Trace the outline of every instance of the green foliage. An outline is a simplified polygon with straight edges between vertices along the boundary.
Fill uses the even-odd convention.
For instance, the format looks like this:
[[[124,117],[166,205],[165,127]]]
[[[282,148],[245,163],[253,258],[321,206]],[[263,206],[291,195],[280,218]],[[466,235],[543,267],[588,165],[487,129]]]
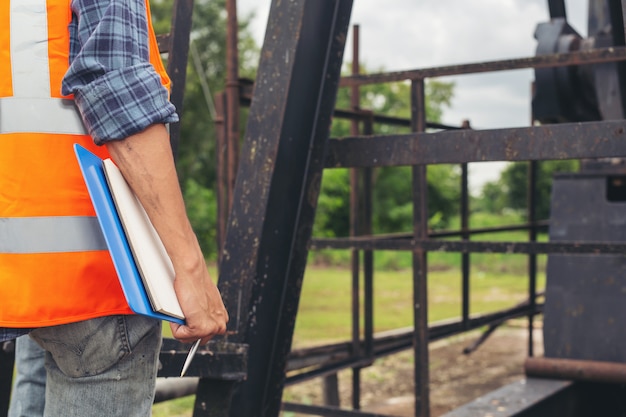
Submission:
[[[215,193],[211,190],[198,184],[194,179],[188,178],[185,184],[184,191],[184,198],[188,215],[193,224],[194,230],[198,238],[201,247],[204,254],[216,254],[217,248],[215,220],[217,217],[217,203]],[[212,255],[211,259],[216,259]]]
[[[177,167],[191,222],[207,255],[215,259],[216,199],[213,190],[216,180],[215,130],[212,115],[212,95],[224,90],[226,75],[226,23],[225,0],[195,0],[190,52],[181,123],[181,137],[177,158]],[[374,174],[375,228],[380,232],[412,230],[412,201],[411,170],[405,167],[376,170]],[[325,170],[314,230],[316,236],[347,236],[349,232],[349,175],[347,170]],[[428,168],[429,194],[429,207],[432,227],[443,227],[458,208],[458,171],[453,166],[437,166]],[[361,89],[360,107],[387,115],[406,118],[410,115],[410,86],[407,82],[366,86]],[[435,122],[440,121],[444,106],[450,106],[454,84],[431,80],[426,85],[427,107],[427,120]],[[247,28],[249,17],[244,17],[240,22],[239,42],[240,56],[240,75],[253,78],[259,50]],[[154,26],[157,33],[169,32],[171,23],[172,0],[151,0]],[[332,136],[344,136],[350,134],[350,122],[345,120],[333,120]],[[377,125],[374,134],[408,133],[408,127]],[[349,89],[340,89],[337,99],[337,108],[350,108]],[[203,67],[199,73],[193,63],[194,49]],[[244,108],[240,120],[240,132],[244,132],[247,112]],[[209,97],[203,87],[203,81],[210,91]]]
[[[316,212],[316,219],[313,232],[316,237],[329,237],[348,236],[350,227],[349,210],[349,196],[350,192],[349,181],[349,171],[346,169],[333,169],[324,171],[322,191],[318,199],[318,204]]]
[[[194,5],[190,50],[182,112],[178,109],[181,119],[181,136],[177,157],[177,169],[188,209],[188,214],[195,232],[198,236],[205,254],[211,258],[215,259],[216,199],[213,190],[216,180],[216,158],[215,151],[216,135],[211,107],[214,94],[224,90],[226,77],[226,13],[225,0],[195,0]],[[240,52],[240,77],[253,77],[259,50],[247,28],[250,17],[240,18],[239,46]],[[173,0],[150,0],[155,33],[166,33],[170,31]],[[194,49],[203,68],[199,73],[193,64]],[[204,81],[210,92],[207,96],[202,85]],[[242,127],[245,120],[242,116]]]
[[[412,171],[410,167],[387,167],[373,170],[373,227],[375,233],[387,233],[413,230]],[[349,179],[349,171],[344,169],[334,169],[324,171],[321,192],[318,205],[314,235],[320,237],[345,236],[349,235],[349,198],[350,194]],[[458,213],[460,194],[460,172],[456,166],[446,165],[428,166],[428,185],[429,197],[428,204],[431,228],[445,227],[450,218]],[[397,83],[379,84],[363,86],[360,91],[360,108],[395,117],[410,118],[410,83]],[[454,84],[431,80],[426,85],[427,121],[439,123],[445,106],[449,106],[453,95]],[[351,134],[351,121],[335,118],[331,128],[331,136],[343,137]],[[373,134],[407,133],[411,131],[405,126],[375,125]],[[341,88],[338,93],[336,108],[350,109],[350,88]],[[362,73],[368,72],[363,68]]]
[[[502,173],[500,179],[485,185],[481,194],[481,198],[477,203],[478,209],[493,213],[501,213],[506,209],[520,210],[524,213],[527,209],[528,177],[529,162],[516,162],[508,165]],[[576,160],[538,161],[537,175],[536,214],[538,219],[548,219],[550,212],[550,200],[553,174],[559,172],[574,172],[578,170],[580,163]]]

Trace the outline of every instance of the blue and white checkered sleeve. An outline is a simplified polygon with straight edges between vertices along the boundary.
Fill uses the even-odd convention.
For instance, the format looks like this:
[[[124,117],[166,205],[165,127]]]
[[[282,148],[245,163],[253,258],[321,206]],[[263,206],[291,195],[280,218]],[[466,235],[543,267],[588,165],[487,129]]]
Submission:
[[[154,123],[170,123],[178,121],[175,109],[168,99],[168,91],[162,86],[160,78],[149,61],[148,30],[144,0],[72,0],[71,5],[74,16],[70,29],[71,44],[70,67],[63,80],[62,94],[73,94],[88,131],[97,145],[113,140],[123,139],[142,130]]]

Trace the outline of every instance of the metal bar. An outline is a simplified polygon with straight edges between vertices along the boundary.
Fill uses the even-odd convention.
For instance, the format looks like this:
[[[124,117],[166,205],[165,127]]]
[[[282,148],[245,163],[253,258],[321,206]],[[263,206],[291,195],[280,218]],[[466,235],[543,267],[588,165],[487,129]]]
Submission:
[[[356,366],[370,366],[373,359],[364,359],[353,356],[351,341],[332,345],[299,350],[291,353],[287,368],[288,372],[308,368],[308,371],[289,376],[286,381],[286,385],[292,385],[316,378],[336,373],[344,369]],[[429,342],[440,340],[459,334],[486,326],[525,316],[529,314],[541,314],[544,305],[538,304],[532,312],[527,302],[511,308],[492,313],[479,314],[469,319],[467,326],[460,320],[447,321],[433,324],[429,328]],[[413,328],[397,330],[378,335],[374,339],[374,351],[373,358],[379,358],[407,350],[413,346],[414,332]]]
[[[469,235],[485,234],[489,234],[503,232],[525,230],[535,229],[536,230],[547,230],[549,223],[548,221],[537,221],[533,224],[529,223],[517,225],[498,226],[481,228],[468,229],[465,233]],[[461,236],[464,232],[461,230],[446,230],[442,231],[434,231],[429,233],[429,237],[439,238],[448,237],[454,237]],[[402,234],[398,234],[397,237],[403,236]]]
[[[429,383],[428,322],[427,285],[427,254],[424,247],[414,246],[413,251],[413,291],[414,325],[415,329],[413,342],[415,382],[414,390],[415,396],[415,416],[426,417],[430,416]],[[413,219],[415,239],[427,238],[428,234],[427,185],[427,170],[425,165],[415,165],[412,169],[413,193]],[[411,90],[411,110],[412,130],[419,132],[425,131],[425,88],[424,79],[412,81]]]
[[[393,416],[370,413],[358,411],[345,410],[334,407],[326,407],[311,405],[300,404],[285,402],[282,406],[282,410],[310,415],[334,417],[393,417]]]
[[[158,378],[156,382],[155,395],[153,402],[155,404],[164,402],[179,398],[196,394],[198,386],[199,378]]]
[[[580,242],[510,242],[448,241],[428,239],[392,240],[366,239],[358,238],[354,239],[348,238],[335,238],[333,239],[317,239],[311,243],[310,249],[350,249],[357,248],[363,250],[396,250],[413,251],[417,247],[422,247],[428,251],[459,252],[465,252],[469,253],[480,252],[517,254],[597,254],[623,255],[626,251],[626,243]]]
[[[182,118],[183,112],[183,102],[186,79],[186,73],[188,58],[190,34],[192,22],[193,0],[176,0],[172,15],[170,35],[169,39],[167,73],[171,79],[172,85],[170,100],[175,107],[180,118]],[[180,139],[180,122],[170,124],[170,138],[173,155],[176,157]]]
[[[618,46],[626,46],[625,29],[624,31],[626,14],[624,12],[624,4],[619,4],[622,2],[612,1],[608,1],[608,5],[611,24],[611,33],[613,40],[613,45]],[[621,98],[622,109],[626,109],[626,62],[621,61],[616,64],[617,70],[618,87],[620,91],[619,97]],[[624,113],[622,117],[626,116]]]
[[[216,341],[212,341],[208,344],[198,349],[193,361],[186,374],[190,377],[200,377],[224,380],[238,381],[246,378],[248,346],[244,344]],[[178,376],[189,350],[189,345],[181,343],[173,339],[164,338],[159,358],[160,366],[158,373],[158,377],[165,377]]]
[[[538,168],[538,161],[530,161],[528,168],[528,194],[527,198],[528,222],[532,225],[536,220],[537,192]],[[528,259],[528,268],[529,282],[528,286],[529,296],[529,301],[532,308],[536,304],[537,290],[537,254],[529,254]],[[534,317],[532,314],[528,316],[528,356],[534,356]],[[528,240],[531,242],[537,242],[537,228],[530,228],[528,232]]]
[[[364,275],[364,301],[365,307],[364,322],[365,344],[365,352],[368,358],[373,357],[374,309],[374,265],[373,252],[366,249],[363,253]],[[362,168],[363,194],[363,209],[362,218],[363,222],[362,231],[363,235],[371,235],[373,231],[373,173],[371,168]],[[373,130],[373,117],[364,121],[364,134],[372,134]]]
[[[228,169],[227,124],[226,120],[228,117],[226,99],[226,94],[222,92],[215,95],[215,105],[217,117],[215,121],[216,141],[216,159],[217,181],[217,234],[218,261],[222,254],[227,225],[232,190],[229,186],[228,179]]]
[[[560,18],[566,18],[566,11],[565,0],[548,0],[550,17],[551,19]]]
[[[352,272],[352,339],[354,352],[356,356],[361,356],[360,345],[361,312],[360,289],[360,254],[358,250],[351,250]],[[361,188],[359,182],[360,171],[356,169],[350,169],[350,236],[357,236],[361,234],[360,225],[360,212]],[[360,409],[361,396],[360,383],[361,369],[357,367],[352,369],[352,408],[356,410]],[[354,24],[353,29],[352,62],[351,65],[352,74],[356,75],[360,72],[359,47],[359,26]],[[351,107],[353,111],[358,111],[360,104],[360,95],[359,86],[352,86],[350,92],[350,97]],[[353,135],[360,135],[359,121],[355,119],[351,120],[350,133]]]
[[[339,382],[337,373],[335,373],[324,377],[323,382],[323,401],[326,406],[334,406],[338,407],[340,405]]]
[[[461,205],[460,209],[461,221],[461,239],[466,241],[470,239],[469,228],[469,172],[467,162],[461,165]],[[462,293],[462,320],[466,326],[470,315],[470,253],[461,253]],[[469,121],[463,121],[463,128],[470,129]]]
[[[625,4],[623,1],[618,3],[617,1],[609,1],[608,4],[609,11],[611,24],[611,33],[613,40],[613,44],[616,46],[626,46],[625,32],[624,9]]]
[[[410,128],[411,124],[411,119],[374,113],[372,111],[363,109],[356,110],[340,109],[335,109],[333,114],[335,118],[340,118],[344,119],[365,121],[371,118],[375,124],[380,124],[405,127]],[[462,127],[433,122],[427,122],[426,125],[428,129],[449,130],[457,130],[462,129]]]
[[[626,121],[612,121],[563,124],[508,129],[443,131],[432,133],[419,132],[408,134],[342,138],[329,140],[325,168],[395,166],[423,164],[454,164],[470,162],[548,160],[615,157],[626,157]]]
[[[228,116],[226,123],[227,168],[226,172],[227,176],[227,185],[229,192],[229,198],[227,202],[227,210],[229,213],[232,206],[232,191],[235,185],[240,151],[239,117],[240,109],[240,103],[239,98],[240,94],[239,81],[238,36],[237,0],[227,0],[226,4],[227,14],[226,61],[227,70],[226,81],[226,105]]]
[[[8,342],[0,342],[0,416],[7,416],[11,394],[14,369],[15,355],[15,344],[13,340]]]
[[[465,232],[469,235],[490,234],[512,231],[527,230],[534,228],[538,231],[541,230],[547,230],[549,225],[548,221],[538,221],[533,224],[527,224],[500,226],[481,228],[470,229]],[[412,233],[389,233],[385,234],[369,235],[360,236],[361,241],[369,239],[374,240],[409,240],[413,238]],[[442,231],[431,231],[428,236],[432,238],[437,238],[458,237],[462,236],[463,232],[462,230],[446,230]],[[319,239],[315,238],[311,240],[312,244],[313,248],[318,240]],[[328,245],[331,244],[332,240],[326,239],[324,244]]]
[[[478,348],[497,328],[505,323],[507,319],[501,319],[493,322],[489,324],[488,329],[484,331],[482,335],[471,345],[465,348],[463,351],[464,354],[468,354],[473,352],[478,349]],[[524,302],[517,305],[516,307],[528,307],[529,312],[528,317],[534,317],[537,313],[537,305],[536,300],[529,299]]]
[[[232,401],[233,393],[237,384],[233,381],[227,381],[204,378],[200,378],[194,404],[193,417],[228,417],[232,415],[230,411],[230,405]]]
[[[531,68],[545,68],[621,61],[626,60],[626,47],[610,47],[562,54],[548,54],[531,57],[457,65],[373,74],[343,77],[340,84],[341,88],[355,85],[366,85],[449,76]]]
[[[315,0],[295,0],[288,2],[274,0],[272,4],[242,151],[218,284],[231,317],[228,339],[249,344],[248,378],[236,388],[230,408],[230,417],[271,417],[279,414],[287,355],[290,349],[307,255],[307,243],[310,238],[323,166],[323,161],[338,84],[352,4],[350,0],[321,1]]]
[[[614,383],[621,384],[626,383],[626,364],[622,363],[581,360],[554,358],[542,358],[535,357],[531,358],[527,358],[524,365],[525,371],[527,376],[544,378],[594,382],[605,383]]]

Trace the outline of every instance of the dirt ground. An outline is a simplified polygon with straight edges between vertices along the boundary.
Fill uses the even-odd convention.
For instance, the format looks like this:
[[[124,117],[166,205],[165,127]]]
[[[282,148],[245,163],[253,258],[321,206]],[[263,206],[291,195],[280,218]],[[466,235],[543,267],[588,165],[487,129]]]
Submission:
[[[499,328],[475,351],[468,355],[463,353],[463,348],[472,345],[481,333],[473,333],[433,343],[430,347],[430,401],[432,417],[440,416],[478,397],[523,377],[523,364],[528,352],[528,333],[524,321],[508,326]],[[378,360],[373,366],[363,370],[361,378],[361,404],[364,411],[399,417],[414,416],[413,377],[413,360],[411,350]],[[313,381],[287,388],[283,399],[308,404],[322,404],[322,389],[320,381]],[[352,392],[351,385],[351,371],[343,371],[339,376],[340,398],[342,407],[350,408]],[[542,355],[541,329],[536,329],[534,335],[535,355]]]

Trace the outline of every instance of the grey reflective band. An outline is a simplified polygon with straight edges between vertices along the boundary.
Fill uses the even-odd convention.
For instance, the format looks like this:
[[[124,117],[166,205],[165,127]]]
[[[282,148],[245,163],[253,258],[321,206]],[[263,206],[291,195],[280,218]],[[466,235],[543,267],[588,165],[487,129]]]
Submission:
[[[38,217],[16,218],[0,218],[0,253],[21,254],[75,252],[108,250],[96,217],[67,217]]]
[[[13,91],[13,95],[17,97],[50,97],[50,78],[48,54],[48,24],[46,0],[18,0],[10,2],[10,45]]]
[[[47,0],[16,0],[10,2],[10,53],[13,96],[0,99],[0,134],[9,133],[51,133],[85,135],[87,133],[77,109],[71,100],[51,98],[49,53],[48,48],[48,29]]]
[[[72,100],[68,100],[52,98],[34,98],[6,97],[0,99],[0,134],[11,133],[54,133],[65,134],[86,135],[87,133],[79,113]]]

